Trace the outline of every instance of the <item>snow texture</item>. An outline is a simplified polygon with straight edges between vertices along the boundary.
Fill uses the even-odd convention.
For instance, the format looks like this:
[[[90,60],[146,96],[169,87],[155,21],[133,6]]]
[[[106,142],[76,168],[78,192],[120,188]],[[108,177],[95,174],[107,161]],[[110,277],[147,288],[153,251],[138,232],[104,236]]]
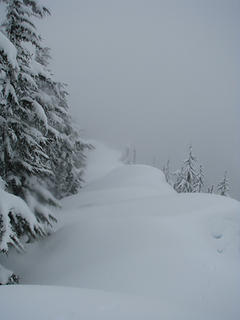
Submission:
[[[51,75],[47,69],[35,60],[33,59],[31,63],[31,71],[34,76],[36,76],[40,75],[47,79],[52,77],[51,76]]]
[[[90,180],[78,195],[68,197],[62,202],[61,221],[58,231],[49,238],[28,247],[28,252],[21,256],[11,253],[8,258],[2,258],[3,264],[10,269],[19,270],[22,286],[0,288],[0,308],[4,319],[37,319],[47,318],[52,320],[99,319],[155,319],[188,320],[196,319],[213,320],[238,320],[240,316],[239,300],[240,294],[240,202],[225,197],[206,194],[178,194],[167,184],[161,171],[152,167],[140,165],[119,165],[119,154],[98,143],[96,151],[92,151],[90,163],[86,177]],[[106,169],[106,159],[111,159],[110,173]],[[23,306],[28,300],[28,307]],[[47,287],[37,285],[52,285]],[[17,306],[14,311],[13,305]]]
[[[9,193],[4,190],[4,184],[2,178],[0,178],[0,219],[1,223],[0,236],[0,251],[8,252],[9,248],[9,244],[22,251],[23,247],[21,242],[13,228],[11,220],[12,218],[17,224],[19,217],[25,220],[32,234],[36,236],[36,230],[42,230],[41,226],[38,222],[34,215],[30,210],[26,203],[20,198],[14,195]]]
[[[11,278],[12,274],[13,274],[12,271],[9,270],[0,265],[0,284],[4,284],[8,283],[10,278]]]
[[[18,64],[16,59],[17,55],[17,51],[15,47],[1,31],[0,32],[0,51],[4,51],[3,52],[7,57],[8,61],[11,65],[13,68],[18,69]]]

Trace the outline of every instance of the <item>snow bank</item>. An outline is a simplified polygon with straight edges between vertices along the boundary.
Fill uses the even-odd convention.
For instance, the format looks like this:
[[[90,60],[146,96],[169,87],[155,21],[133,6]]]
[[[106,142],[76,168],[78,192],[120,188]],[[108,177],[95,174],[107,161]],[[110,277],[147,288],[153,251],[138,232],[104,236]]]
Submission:
[[[177,194],[165,183],[161,171],[147,166],[117,166],[116,153],[109,152],[114,160],[110,172],[105,165],[101,166],[97,160],[96,169],[92,160],[92,169],[88,168],[88,176],[90,181],[79,194],[63,201],[63,225],[51,237],[29,247],[27,253],[22,256],[11,254],[3,262],[8,267],[17,269],[20,273],[22,283],[47,285],[68,286],[91,289],[89,290],[75,289],[74,293],[69,289],[51,289],[19,288],[13,289],[1,288],[0,294],[6,299],[11,295],[11,305],[16,298],[18,309],[22,307],[19,298],[23,300],[25,290],[28,299],[38,301],[47,301],[44,316],[53,319],[52,312],[59,319],[79,319],[79,314],[85,319],[149,319],[161,319],[184,320],[200,319],[237,320],[240,316],[239,300],[240,290],[240,202],[224,197],[205,194]],[[33,313],[43,315],[36,304],[28,303],[28,308],[23,312],[25,320],[29,313],[29,320]],[[10,319],[14,311],[4,306],[5,318]],[[58,301],[55,308],[49,295],[56,296],[53,301]],[[1,311],[4,304],[1,296]],[[97,173],[95,181],[93,172]],[[63,311],[64,305],[69,306]],[[63,309],[61,318],[59,313]]]
[[[101,179],[97,181],[94,181],[94,184],[89,184],[84,190],[91,190],[97,189],[101,190],[106,189],[125,188],[142,187],[145,189],[158,189],[158,190],[162,189],[163,193],[167,192],[172,194],[176,192],[166,183],[164,175],[160,170],[149,166],[143,165],[123,165],[112,170],[106,175]]]
[[[4,288],[0,287],[1,305],[1,314],[4,319],[13,320],[17,319],[32,320],[40,320],[44,319],[59,320],[78,320],[82,319],[87,320],[131,320],[135,319],[142,320],[150,319],[153,320],[159,320],[159,306],[161,309],[161,317],[165,320],[173,320],[171,319],[187,320],[181,316],[183,310],[178,306],[172,306],[170,302],[153,300],[135,296],[125,295],[114,293],[109,293],[102,291],[73,288],[46,286],[9,286]],[[191,312],[192,319],[198,320],[202,319]],[[9,307],[9,300],[11,304],[18,307],[13,308]],[[208,318],[203,319],[208,320]]]
[[[17,61],[16,59],[17,55],[17,51],[13,44],[9,41],[7,37],[0,31],[0,51],[4,51],[2,52],[6,55],[9,62],[12,66],[12,67],[17,69],[18,67]]]
[[[106,145],[104,143],[93,140],[88,140],[87,142],[93,145],[95,148],[94,150],[90,150],[87,154],[87,160],[88,158],[87,166],[86,170],[84,174],[84,180],[88,183],[94,180],[101,178],[111,171],[113,169],[122,165],[121,158],[121,152],[117,150],[111,149]]]

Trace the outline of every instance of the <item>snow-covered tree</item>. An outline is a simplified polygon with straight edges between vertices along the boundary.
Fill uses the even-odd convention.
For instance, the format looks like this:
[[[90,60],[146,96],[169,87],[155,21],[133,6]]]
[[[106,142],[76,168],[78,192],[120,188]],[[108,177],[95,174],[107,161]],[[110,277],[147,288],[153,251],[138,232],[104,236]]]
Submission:
[[[179,169],[176,170],[176,171],[172,173],[174,180],[173,186],[174,190],[178,192],[179,193],[183,192],[182,189],[181,184],[184,178],[183,175],[183,171],[182,173],[183,168]]]
[[[207,193],[211,193],[212,194],[214,190],[214,185],[211,185],[211,187],[208,187],[207,192]]]
[[[80,139],[79,130],[75,128],[69,115],[69,110],[66,98],[67,93],[64,85],[53,80],[53,76],[48,68],[48,62],[50,57],[49,49],[43,47],[34,22],[34,18],[42,18],[49,13],[48,9],[38,4],[37,0],[1,0],[5,3],[6,11],[6,18],[0,32],[0,165],[0,175],[6,183],[6,190],[2,192],[12,205],[10,211],[9,207],[4,207],[0,213],[0,252],[7,252],[9,245],[18,249],[22,248],[22,238],[26,240],[46,235],[50,230],[52,222],[56,221],[48,206],[57,205],[54,195],[59,198],[76,192],[81,185],[83,168],[85,163],[84,151],[89,145]],[[17,203],[17,207],[12,206]]]
[[[6,7],[6,19],[2,28],[4,34],[0,31],[0,160],[0,174],[6,184],[6,191],[1,190],[0,199],[1,204],[0,217],[0,252],[7,252],[9,245],[21,250],[23,235],[25,240],[36,238],[47,234],[53,221],[56,221],[47,205],[57,204],[54,198],[45,188],[44,178],[53,174],[49,165],[49,158],[45,151],[47,144],[46,133],[48,129],[46,113],[34,97],[38,89],[31,67],[31,51],[25,44],[31,44],[33,48],[40,47],[40,38],[32,21],[31,17],[42,17],[48,10],[38,5],[35,1],[25,0],[4,0]],[[10,283],[15,278],[10,276]],[[1,268],[1,273],[5,269]]]
[[[38,184],[42,185],[38,192],[44,190],[51,180],[50,188],[58,198],[76,192],[81,185],[83,168],[85,163],[84,148],[90,147],[80,139],[79,133],[72,124],[69,114],[69,107],[66,99],[67,93],[64,84],[54,81],[48,66],[50,56],[48,48],[43,47],[32,18],[36,17],[40,18],[49,13],[48,9],[40,5],[34,0],[3,0],[7,6],[7,18],[4,24],[5,34],[17,50],[17,60],[19,68],[17,80],[12,83],[11,91],[16,99],[15,103],[12,102],[12,96],[6,98],[6,105],[5,110],[9,110],[13,115],[14,121],[18,121],[18,127],[13,131],[17,141],[14,146],[14,153],[18,147],[19,158],[9,156],[5,163],[16,161],[11,167],[18,167],[18,173],[6,171],[8,176],[2,174],[14,194],[18,194],[32,204],[35,202],[31,198],[33,184],[32,180],[36,181],[35,175],[38,179]],[[53,197],[47,197],[47,202],[53,204]],[[46,192],[36,196],[43,200]],[[29,46],[24,46],[25,42],[30,44],[33,50],[29,51]],[[7,90],[3,90],[5,97]],[[40,214],[41,218],[47,215]],[[34,191],[34,199],[37,193]],[[18,143],[23,140],[22,144]]]
[[[188,157],[184,162],[183,166],[179,172],[178,171],[176,181],[174,184],[174,188],[177,192],[181,193],[182,192],[196,192],[196,184],[198,179],[197,175],[196,164],[196,159],[192,152],[192,146],[190,146],[189,149]]]
[[[128,146],[126,146],[124,150],[122,152],[121,161],[125,164],[130,164],[130,147]]]
[[[203,191],[204,183],[204,174],[202,165],[200,165],[196,178],[195,186],[194,187],[197,193],[198,191],[199,193]]]
[[[44,108],[45,107],[48,120],[48,139],[47,154],[49,155],[50,165],[53,172],[53,176],[50,176],[50,188],[54,193],[57,198],[61,198],[70,194],[76,193],[81,185],[83,178],[82,180],[83,169],[85,165],[85,160],[84,149],[93,147],[81,140],[79,130],[73,123],[69,113],[69,107],[67,101],[67,93],[65,84],[54,81],[48,66],[50,55],[50,48],[45,48],[36,51],[36,58],[34,62],[36,73],[36,80],[39,89],[35,96],[39,104]]]
[[[19,251],[22,251],[24,248],[23,235],[24,237],[24,242],[38,237],[45,236],[46,232],[42,225],[35,216],[29,208],[25,201],[18,197],[5,191],[5,183],[0,176],[0,252],[4,254],[8,253],[10,247],[13,247]],[[18,282],[18,278],[13,272],[6,269],[0,265],[0,284],[10,284]]]
[[[217,185],[217,193],[223,196],[228,196],[228,193],[230,189],[229,184],[229,180],[227,176],[227,171],[225,171],[223,180]]]
[[[137,158],[137,154],[135,146],[127,146],[124,151],[123,153],[122,160],[125,164],[136,164],[137,161],[136,156]]]
[[[7,269],[0,264],[0,285],[6,285],[15,284],[19,282],[19,277],[12,271]]]
[[[8,69],[5,73],[1,88],[0,113],[2,124],[0,134],[0,149],[1,153],[0,166],[0,174],[6,182],[9,191],[25,199],[39,220],[49,226],[54,219],[53,216],[43,203],[52,204],[56,203],[50,193],[46,193],[44,179],[53,174],[49,162],[49,157],[46,152],[48,125],[46,110],[39,104],[36,98],[38,88],[32,68],[32,53],[29,47],[41,49],[41,38],[38,34],[35,26],[33,22],[34,17],[41,18],[50,12],[46,8],[39,5],[33,0],[3,0],[6,4],[6,19],[2,28],[4,31],[5,35],[16,50],[16,59],[18,67],[18,72],[14,73],[8,65]],[[33,185],[37,183],[38,189]]]

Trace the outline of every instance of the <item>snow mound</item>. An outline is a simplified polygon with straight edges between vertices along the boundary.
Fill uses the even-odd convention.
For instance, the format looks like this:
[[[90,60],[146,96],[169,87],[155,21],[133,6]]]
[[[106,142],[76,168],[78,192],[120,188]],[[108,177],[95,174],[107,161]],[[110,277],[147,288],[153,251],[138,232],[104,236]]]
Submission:
[[[84,174],[84,180],[88,183],[103,177],[104,176],[112,170],[122,165],[121,158],[121,152],[117,150],[111,149],[106,145],[103,143],[93,140],[88,140],[88,144],[89,143],[93,145],[95,149],[88,152],[87,154],[88,164],[87,162],[87,167]]]
[[[240,316],[239,302],[240,290],[240,202],[228,198],[206,194],[177,194],[166,183],[160,170],[140,165],[117,165],[116,153],[110,151],[113,162],[108,171],[104,162],[93,160],[88,172],[90,180],[78,195],[63,200],[62,224],[58,231],[50,237],[28,247],[28,252],[20,257],[13,253],[2,262],[7,268],[19,270],[21,283],[47,285],[68,286],[91,289],[90,291],[77,289],[79,300],[67,289],[59,289],[59,296],[56,294],[60,311],[65,303],[69,303],[68,316],[57,319],[80,319],[75,313],[76,307],[71,305],[75,300],[83,319],[95,319],[97,314],[104,319],[160,319],[185,320],[200,319],[237,320]],[[43,299],[56,289],[42,289]],[[3,296],[9,297],[11,290],[7,288]],[[49,312],[55,312],[49,299]],[[23,297],[19,291],[16,301]],[[40,312],[35,304],[36,315]],[[9,307],[7,312],[14,312]],[[95,180],[93,172],[97,173]]]
[[[92,189],[90,190],[97,189],[124,188],[137,187],[142,186],[140,187],[155,189],[163,189],[169,192],[174,193],[171,187],[166,183],[164,175],[160,170],[146,165],[123,165],[115,169],[110,172],[99,181],[95,181],[94,184],[90,184],[87,188]]]
[[[71,202],[72,209],[75,206],[79,208],[79,205],[83,206],[102,205],[113,203],[119,203],[129,201],[136,199],[144,199],[151,196],[161,196],[174,195],[175,191],[166,183],[163,173],[159,169],[144,165],[122,165],[112,170],[103,177],[93,181],[86,185],[81,194],[81,202],[75,197],[71,197],[65,200],[63,204],[68,206]]]

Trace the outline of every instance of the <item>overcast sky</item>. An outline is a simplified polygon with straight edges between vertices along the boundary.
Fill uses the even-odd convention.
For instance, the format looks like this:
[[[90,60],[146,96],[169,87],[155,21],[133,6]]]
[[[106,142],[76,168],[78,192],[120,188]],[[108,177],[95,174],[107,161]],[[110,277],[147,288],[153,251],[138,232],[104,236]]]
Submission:
[[[210,182],[217,183],[223,176],[225,169],[229,171],[234,197],[240,198],[240,114],[239,110],[240,100],[240,0],[232,0],[84,0],[41,0],[52,10],[52,15],[41,24],[41,32],[47,46],[52,49],[52,67],[57,79],[68,83],[69,87],[71,111],[74,117],[85,131],[85,137],[97,138],[121,148],[127,145],[135,145],[137,150],[137,161],[151,163],[155,155],[161,164],[170,159],[175,170],[185,157],[186,148],[191,142],[196,155],[206,170]]]

